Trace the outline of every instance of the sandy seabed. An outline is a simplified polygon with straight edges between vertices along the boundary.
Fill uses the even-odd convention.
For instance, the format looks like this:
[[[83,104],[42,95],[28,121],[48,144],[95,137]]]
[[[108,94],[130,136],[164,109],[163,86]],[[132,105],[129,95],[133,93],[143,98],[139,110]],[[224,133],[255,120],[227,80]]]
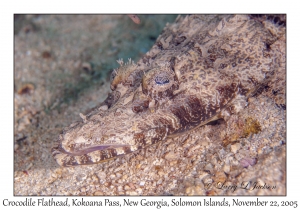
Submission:
[[[15,61],[14,86],[14,195],[286,195],[286,111],[282,107],[278,107],[268,95],[263,93],[250,99],[247,108],[229,119],[230,123],[219,122],[215,125],[206,125],[186,135],[164,141],[130,155],[100,164],[65,168],[59,167],[52,157],[51,152],[54,143],[62,129],[77,120],[81,120],[78,113],[85,113],[104,100],[109,92],[109,75],[112,69],[118,66],[116,60],[120,58],[136,60],[149,50],[165,24],[174,20],[174,16],[153,15],[141,17],[142,22],[139,26],[124,15],[21,15],[15,17],[14,57]],[[259,124],[261,132],[250,135],[237,141],[224,143],[220,137],[215,135],[217,129],[229,134],[235,129],[240,119],[253,119]]]

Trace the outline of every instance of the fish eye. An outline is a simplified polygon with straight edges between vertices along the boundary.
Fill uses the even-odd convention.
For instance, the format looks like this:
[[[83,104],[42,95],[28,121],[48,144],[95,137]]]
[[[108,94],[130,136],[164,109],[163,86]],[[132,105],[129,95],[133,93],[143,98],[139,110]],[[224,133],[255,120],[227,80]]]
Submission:
[[[169,83],[170,82],[169,78],[165,75],[158,75],[155,77],[155,81],[157,85],[164,85]]]
[[[142,89],[144,94],[150,97],[155,100],[159,100],[164,98],[168,98],[172,96],[174,91],[178,89],[179,87],[179,83],[177,77],[175,73],[171,68],[158,66],[158,67],[151,69],[144,74],[142,81]]]

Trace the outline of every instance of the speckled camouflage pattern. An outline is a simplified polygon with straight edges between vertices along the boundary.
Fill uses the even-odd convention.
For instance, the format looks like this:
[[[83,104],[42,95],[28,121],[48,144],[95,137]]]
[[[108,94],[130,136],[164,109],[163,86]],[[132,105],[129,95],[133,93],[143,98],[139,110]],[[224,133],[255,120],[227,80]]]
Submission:
[[[112,91],[104,102],[98,107],[87,115],[81,114],[82,121],[71,124],[58,138],[58,146],[53,148],[52,153],[59,165],[70,166],[99,163],[141,149],[165,139],[191,130],[220,118],[226,119],[226,115],[236,113],[247,105],[247,98],[252,96],[274,78],[278,69],[285,65],[285,23],[273,17],[263,16],[233,15],[193,15],[184,17],[178,17],[175,23],[166,27],[150,51],[136,63],[130,60],[126,61],[118,60],[120,67],[113,71],[111,78],[111,87]]]

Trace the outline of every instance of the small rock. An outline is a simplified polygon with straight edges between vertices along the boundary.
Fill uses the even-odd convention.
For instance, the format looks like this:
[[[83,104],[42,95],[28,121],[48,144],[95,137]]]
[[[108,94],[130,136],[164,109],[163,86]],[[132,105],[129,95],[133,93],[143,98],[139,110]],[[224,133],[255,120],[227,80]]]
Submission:
[[[133,183],[129,183],[129,185],[131,189],[135,189],[136,188],[134,184]]]
[[[99,106],[98,110],[106,111],[108,108],[108,106],[106,105],[104,105],[100,107]]]
[[[162,175],[163,177],[165,173],[163,172],[165,171],[158,171],[158,175],[162,177]]]
[[[164,180],[160,179],[157,181],[157,185],[161,184],[163,181]]]
[[[186,189],[186,193],[188,196],[201,195],[205,195],[205,193],[204,193],[202,188],[200,187],[202,186],[191,186],[193,187],[189,187]]]
[[[213,171],[213,165],[210,163],[209,163],[205,166],[205,170],[207,170],[211,172]]]
[[[127,191],[131,189],[128,185],[125,185],[124,189]]]
[[[225,164],[223,168],[223,170],[225,173],[229,173],[230,171],[230,165],[226,164]]]
[[[174,166],[178,164],[178,162],[179,161],[175,160],[170,162],[170,166]]]
[[[46,50],[42,52],[42,57],[45,59],[50,59],[52,57],[50,51],[49,51]]]
[[[99,191],[97,191],[93,194],[96,196],[100,196],[104,195],[103,192]]]
[[[123,191],[123,186],[119,186],[117,187],[118,191]]]
[[[17,151],[19,147],[18,143],[17,145],[16,143],[14,146],[14,151]]]
[[[215,181],[218,182],[224,183],[225,182],[227,178],[224,172],[220,171],[218,171],[215,176],[216,177]]]
[[[143,191],[141,188],[137,188],[136,191],[138,194],[138,195],[142,195]]]
[[[26,170],[29,170],[33,165],[33,163],[30,163],[26,168]]]
[[[92,67],[90,63],[84,62],[82,65],[82,69],[87,73],[91,73],[92,71]]]
[[[210,190],[206,192],[206,196],[213,196],[218,195],[215,190]]]
[[[128,15],[132,20],[134,23],[139,24],[141,23],[139,22],[141,22],[139,17],[137,15],[133,15],[132,13],[132,15]]]
[[[134,191],[126,191],[126,195],[138,195],[138,193]]]
[[[27,83],[28,84],[24,84],[17,92],[19,95],[28,94],[34,93],[33,92],[35,88],[33,84]]]
[[[199,174],[199,177],[201,180],[206,178],[206,177],[210,176],[207,172],[203,172]]]
[[[240,164],[245,168],[246,168],[251,165],[252,166],[256,164],[257,160],[256,158],[244,158],[240,160]]]
[[[93,176],[91,177],[93,181],[99,181],[99,178],[94,174],[95,175],[91,175]]]
[[[177,159],[178,156],[173,152],[168,152],[165,156],[166,159],[168,160],[172,160]]]
[[[128,177],[124,175],[119,179],[119,183],[123,183],[126,182],[127,178]]]
[[[98,176],[100,180],[105,180],[106,176],[107,175],[103,172],[99,172],[98,174],[97,172],[97,176]]]
[[[232,153],[236,154],[238,150],[239,150],[241,146],[240,143],[236,143],[236,144],[231,145],[231,149]]]

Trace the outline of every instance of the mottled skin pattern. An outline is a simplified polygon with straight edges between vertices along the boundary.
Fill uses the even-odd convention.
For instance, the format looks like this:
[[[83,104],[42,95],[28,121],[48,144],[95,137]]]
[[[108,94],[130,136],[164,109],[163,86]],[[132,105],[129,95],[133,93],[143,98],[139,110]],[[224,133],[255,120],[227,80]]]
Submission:
[[[226,115],[238,112],[247,105],[247,98],[255,94],[260,88],[265,86],[285,63],[285,23],[273,17],[268,19],[267,16],[229,15],[195,15],[177,18],[176,23],[166,27],[150,51],[138,62],[118,60],[120,67],[112,72],[111,79],[111,92],[106,100],[97,108],[85,116],[81,114],[82,121],[74,123],[64,130],[59,137],[59,144],[52,151],[54,157],[60,166],[70,166],[99,163],[141,149],[165,139],[186,132],[220,118],[226,119]]]

